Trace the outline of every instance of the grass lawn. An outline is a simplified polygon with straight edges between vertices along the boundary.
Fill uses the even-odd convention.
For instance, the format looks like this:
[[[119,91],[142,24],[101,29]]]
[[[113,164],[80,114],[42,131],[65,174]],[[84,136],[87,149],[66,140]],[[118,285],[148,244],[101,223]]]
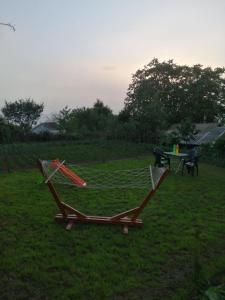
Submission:
[[[136,300],[143,299],[201,299],[196,296],[200,290],[207,289],[207,279],[211,285],[225,284],[225,221],[224,217],[225,205],[225,169],[204,164],[200,164],[200,172],[199,177],[184,176],[171,174],[162,184],[152,200],[141,215],[144,223],[143,228],[131,228],[128,235],[123,235],[120,227],[116,226],[87,224],[76,224],[71,231],[66,231],[63,225],[55,222],[54,217],[57,210],[45,185],[39,183],[41,178],[38,170],[22,171],[0,175],[0,239],[1,243],[0,252],[0,299],[119,299]],[[149,164],[151,159],[144,157],[137,159],[118,160],[100,164],[99,168],[109,169],[141,167]],[[83,202],[84,207],[89,205],[91,209],[96,210],[98,206],[101,211],[101,199],[93,197],[92,201]],[[111,198],[113,208],[115,204]],[[106,208],[110,212],[110,205]]]

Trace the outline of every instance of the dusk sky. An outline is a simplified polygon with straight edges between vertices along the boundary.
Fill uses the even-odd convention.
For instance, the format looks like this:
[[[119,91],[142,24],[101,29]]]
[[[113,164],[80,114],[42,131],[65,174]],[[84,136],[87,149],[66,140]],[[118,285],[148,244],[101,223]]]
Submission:
[[[205,66],[220,67],[225,66],[225,0],[182,0],[154,0],[54,0],[0,0],[0,22],[10,23],[16,27],[15,33],[7,26],[0,26],[0,108],[5,100],[10,101],[30,97],[36,101],[45,103],[45,116],[58,111],[66,105],[72,108],[84,106],[91,106],[98,97],[116,113],[122,109],[128,86],[134,73],[156,57],[161,61],[173,58],[175,63],[191,65],[200,63]]]

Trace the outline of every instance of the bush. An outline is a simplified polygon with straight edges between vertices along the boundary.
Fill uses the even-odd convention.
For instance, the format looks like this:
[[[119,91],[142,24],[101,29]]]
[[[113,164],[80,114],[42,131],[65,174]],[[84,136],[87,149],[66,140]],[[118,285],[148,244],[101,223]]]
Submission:
[[[210,162],[216,165],[223,167],[225,167],[225,140],[219,140],[214,143],[206,144],[202,144],[200,147],[200,152],[201,158],[203,161]]]
[[[225,139],[220,139],[218,140],[217,140],[214,146],[216,150],[221,157],[225,157]]]

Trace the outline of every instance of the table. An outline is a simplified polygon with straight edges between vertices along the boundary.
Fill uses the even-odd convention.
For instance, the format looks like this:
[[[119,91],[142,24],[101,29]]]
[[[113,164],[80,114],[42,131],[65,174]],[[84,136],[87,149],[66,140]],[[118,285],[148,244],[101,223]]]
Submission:
[[[175,174],[177,174],[180,169],[182,163],[182,159],[189,156],[188,155],[187,153],[182,153],[168,152],[164,152],[165,155],[176,158],[179,158],[179,162],[175,168]]]

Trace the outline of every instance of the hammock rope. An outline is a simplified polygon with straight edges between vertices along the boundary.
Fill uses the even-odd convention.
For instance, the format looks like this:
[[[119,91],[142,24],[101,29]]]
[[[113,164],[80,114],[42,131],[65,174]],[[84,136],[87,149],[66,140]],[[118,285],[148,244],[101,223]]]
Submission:
[[[158,181],[164,170],[159,168],[155,168],[147,167],[131,169],[115,170],[112,171],[92,168],[84,166],[81,167],[77,165],[71,164],[66,165],[57,161],[50,161],[44,160],[43,165],[44,171],[47,178],[46,181],[50,180],[50,178],[53,183],[57,183],[67,185],[71,185],[77,188],[96,189],[111,189],[115,188],[126,189],[140,189],[145,188],[150,189],[150,188],[154,189],[158,182]]]

